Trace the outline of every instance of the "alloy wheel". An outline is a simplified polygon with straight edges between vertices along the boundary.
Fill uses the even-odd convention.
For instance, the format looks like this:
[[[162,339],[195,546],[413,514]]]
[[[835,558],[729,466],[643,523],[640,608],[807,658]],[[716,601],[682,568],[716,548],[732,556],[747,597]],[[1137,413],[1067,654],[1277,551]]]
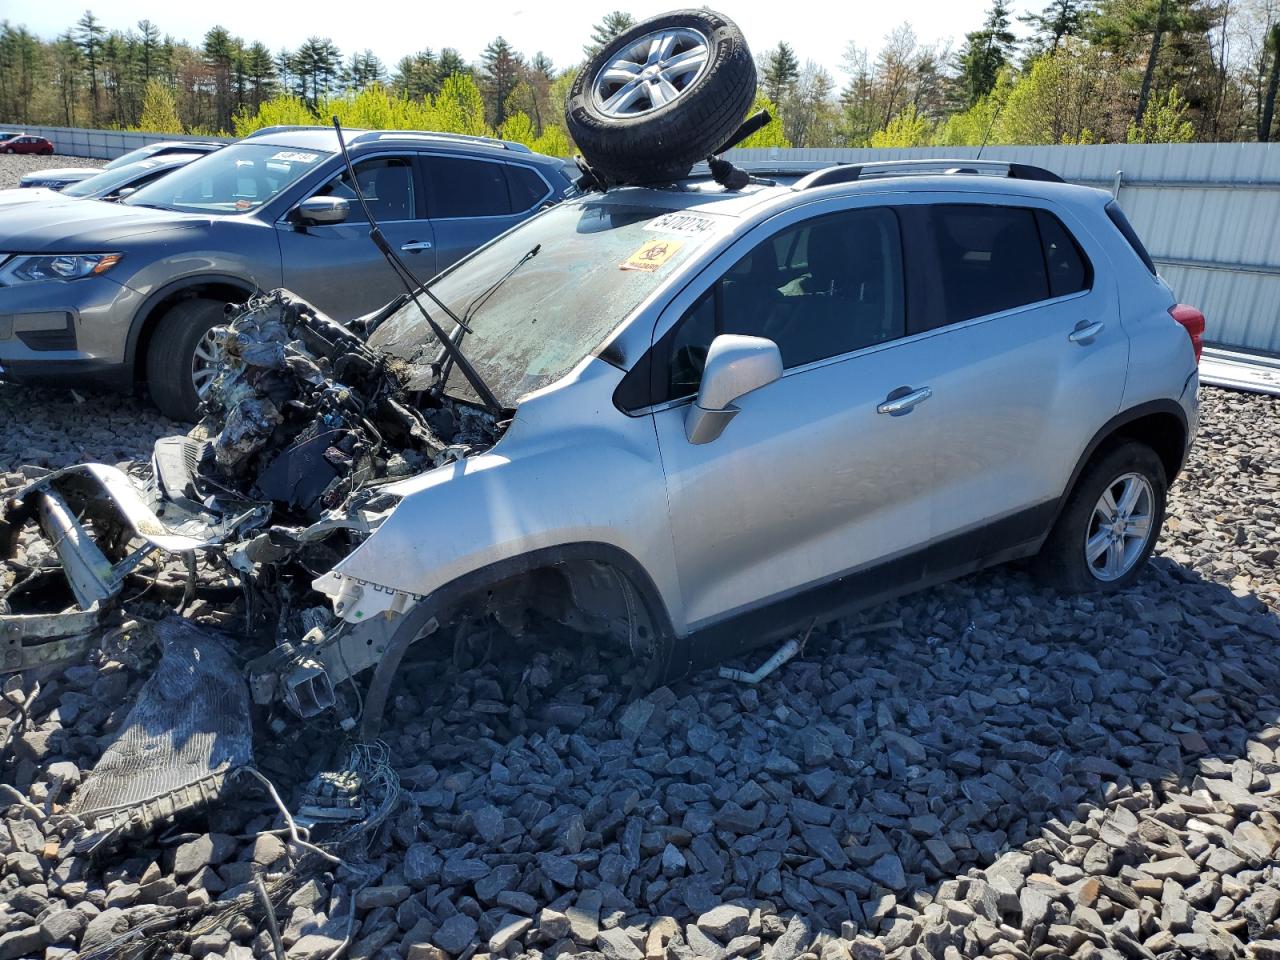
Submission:
[[[597,109],[608,118],[622,119],[644,116],[677,100],[691,87],[707,68],[710,58],[710,47],[707,37],[692,28],[671,28],[644,35],[621,50],[601,67],[593,83],[593,98]]]
[[[1092,575],[1102,582],[1115,581],[1127,574],[1140,560],[1153,533],[1153,514],[1155,498],[1150,481],[1140,473],[1126,473],[1116,479],[1105,488],[1093,510],[1086,533],[1084,548],[1086,563]]]

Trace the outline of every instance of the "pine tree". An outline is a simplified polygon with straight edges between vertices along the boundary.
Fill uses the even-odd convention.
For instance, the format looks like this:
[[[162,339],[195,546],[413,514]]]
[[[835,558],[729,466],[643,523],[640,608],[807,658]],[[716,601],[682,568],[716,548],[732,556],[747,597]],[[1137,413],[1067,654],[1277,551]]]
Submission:
[[[255,41],[245,52],[243,57],[244,69],[250,92],[249,101],[255,111],[272,94],[272,89],[276,74],[275,64],[268,48],[261,41]]]
[[[776,104],[781,104],[784,98],[796,84],[800,77],[800,64],[792,47],[785,42],[780,42],[776,48],[766,54],[761,86],[766,97]]]
[[[614,10],[606,15],[603,19],[592,27],[591,41],[582,48],[586,58],[591,59],[602,48],[617,36],[634,26],[635,20],[631,14],[620,10]]]
[[[384,83],[386,79],[386,71],[380,59],[370,49],[366,49],[360,53],[353,54],[346,68],[346,86],[351,90],[359,92],[376,83]]]
[[[91,11],[87,10],[78,22],[74,34],[75,40],[82,54],[85,66],[88,72],[93,122],[98,124],[100,107],[99,88],[99,69],[102,45],[105,39],[106,31]]]
[[[161,43],[161,36],[158,27],[148,19],[138,20],[137,26],[139,31],[139,52],[143,74],[142,78],[144,83],[150,80],[158,71],[160,66],[158,62]]]
[[[444,81],[453,76],[470,76],[472,72],[471,68],[463,58],[457,49],[452,47],[441,48],[437,70],[437,74],[441,89]]]
[[[1032,27],[1033,33],[1030,43],[1032,55],[1056,51],[1064,37],[1078,35],[1092,12],[1090,0],[1053,0],[1041,12],[1027,14],[1019,17],[1020,21]]]
[[[972,106],[993,89],[1001,69],[1012,60],[1016,39],[1010,28],[1010,11],[1007,0],[994,0],[981,29],[967,34],[965,45],[960,54],[960,78],[968,106]]]
[[[503,37],[498,36],[485,48],[481,60],[480,89],[484,97],[488,121],[495,128],[501,126],[507,115],[507,101],[519,81],[523,64],[520,56]]]

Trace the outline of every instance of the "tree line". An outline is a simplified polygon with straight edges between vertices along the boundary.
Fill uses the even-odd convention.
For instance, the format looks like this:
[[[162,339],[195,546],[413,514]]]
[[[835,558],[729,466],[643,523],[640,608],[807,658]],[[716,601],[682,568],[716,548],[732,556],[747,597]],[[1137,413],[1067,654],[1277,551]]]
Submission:
[[[1053,0],[1044,10],[1022,18],[1030,35],[1018,40],[1008,0],[995,0],[959,46],[921,43],[909,22],[891,31],[874,54],[854,40],[836,71],[805,58],[787,41],[759,53],[758,105],[777,118],[749,142],[760,146],[912,146],[936,144],[1228,141],[1270,140],[1279,133],[1275,105],[1280,79],[1280,0]],[[134,128],[164,132],[241,135],[271,123],[309,123],[336,112],[353,126],[419,128],[498,134],[562,156],[573,151],[562,118],[563,99],[581,63],[556,65],[544,53],[524,54],[499,35],[471,63],[452,47],[426,48],[388,67],[370,49],[344,54],[329,38],[312,36],[295,49],[274,50],[215,25],[198,44],[176,39],[145,18],[128,30],[109,30],[89,11],[55,39],[42,39],[23,26],[0,21],[0,121],[19,124]],[[635,21],[626,11],[613,11],[590,29],[582,62]]]

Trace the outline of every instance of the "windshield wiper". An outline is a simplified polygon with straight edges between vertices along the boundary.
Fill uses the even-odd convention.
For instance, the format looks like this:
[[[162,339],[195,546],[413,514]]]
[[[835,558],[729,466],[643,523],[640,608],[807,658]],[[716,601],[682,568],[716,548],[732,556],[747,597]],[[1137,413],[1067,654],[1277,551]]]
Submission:
[[[485,407],[496,417],[502,417],[503,407],[492,390],[478,372],[440,327],[418,298],[418,291],[422,292],[452,320],[460,326],[466,326],[433,292],[418,280],[386,240],[373,216],[359,183],[347,149],[338,117],[334,114],[332,121],[352,189],[370,226],[369,237],[383,254],[392,268],[405,286],[408,294],[437,338],[461,371]]]
[[[541,252],[540,242],[523,254],[510,269],[479,294],[469,303],[457,328],[451,336],[454,349],[460,348],[463,336],[472,329],[468,326],[480,309],[499,288],[526,263]],[[433,363],[439,370],[435,390],[437,395],[443,392],[452,366],[452,355],[446,357],[447,349],[442,345],[442,350],[437,355]]]

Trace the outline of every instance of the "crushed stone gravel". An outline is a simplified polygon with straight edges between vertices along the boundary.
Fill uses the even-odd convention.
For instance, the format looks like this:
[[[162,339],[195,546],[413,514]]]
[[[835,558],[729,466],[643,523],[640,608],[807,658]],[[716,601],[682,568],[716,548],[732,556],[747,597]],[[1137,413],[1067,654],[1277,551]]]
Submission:
[[[608,652],[532,631],[515,643],[416,651],[393,695],[383,732],[400,780],[401,805],[362,851],[360,872],[289,862],[300,851],[262,831],[282,826],[272,804],[253,791],[98,860],[59,840],[54,817],[39,823],[15,804],[0,825],[0,957],[82,955],[130,931],[145,931],[163,956],[274,957],[269,927],[253,906],[252,878],[267,879],[286,956],[402,958],[555,958],[840,960],[1067,957],[1081,959],[1280,957],[1280,577],[1280,401],[1205,388],[1201,432],[1190,462],[1172,492],[1165,534],[1148,571],[1133,588],[1110,596],[1064,597],[1036,585],[1020,567],[994,569],[815,629],[802,655],[754,688],[704,673],[638,696],[629,671]],[[0,702],[0,741],[15,727],[0,777],[50,812],[94,759],[146,674],[147,652],[116,648],[45,677],[26,721],[18,718],[36,676],[9,681]],[[0,485],[10,489],[43,470],[91,458],[112,462],[146,455],[154,438],[175,431],[141,400],[0,386]],[[339,733],[294,727],[280,734],[280,754],[312,769],[332,760],[319,743]]]

